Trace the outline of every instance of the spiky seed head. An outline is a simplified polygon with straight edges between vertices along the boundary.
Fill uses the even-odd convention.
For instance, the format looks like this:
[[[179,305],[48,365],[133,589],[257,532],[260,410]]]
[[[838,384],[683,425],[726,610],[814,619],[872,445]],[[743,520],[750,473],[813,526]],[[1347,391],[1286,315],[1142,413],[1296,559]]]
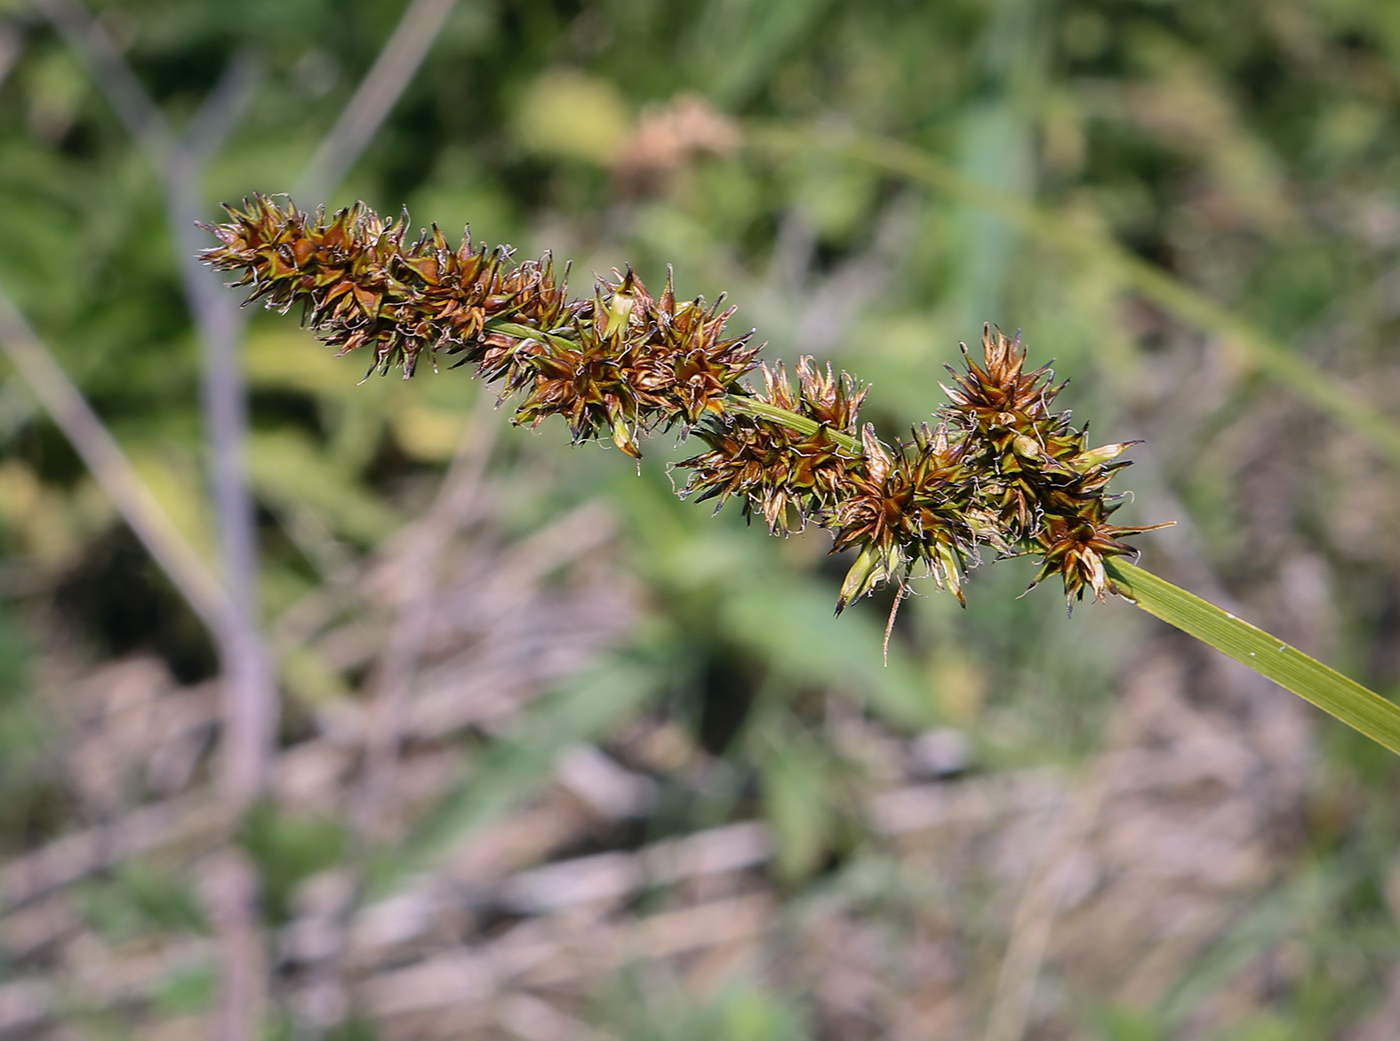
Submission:
[[[742,499],[745,513],[760,512],[773,533],[786,533],[800,529],[812,518],[822,525],[833,506],[844,496],[851,469],[859,465],[859,455],[842,445],[834,435],[854,436],[858,428],[858,411],[866,393],[846,373],[836,378],[829,366],[823,374],[804,356],[797,365],[798,382],[795,389],[782,363],[761,367],[764,390],[751,393],[754,399],[819,423],[816,433],[806,434],[762,418],[740,413],[714,417],[695,431],[710,450],[678,463],[693,472],[681,495],[701,501],[716,497],[720,506],[732,496]]]
[[[950,443],[945,431],[915,430],[912,440],[892,447],[882,443],[868,423],[863,432],[863,469],[851,475],[848,494],[834,511],[833,553],[855,546],[861,550],[838,599],[838,613],[849,603],[871,591],[881,580],[894,579],[903,582],[915,566],[922,564],[926,573],[964,602],[961,575],[976,559],[977,535],[973,528],[975,485],[961,460],[961,443]]]
[[[1007,554],[1033,553],[1042,561],[1035,583],[1058,573],[1071,604],[1088,590],[1101,600],[1111,590],[1104,561],[1135,552],[1122,537],[1153,529],[1109,524],[1117,502],[1106,490],[1130,441],[1088,448],[1087,432],[1051,406],[1062,389],[1047,366],[1026,372],[1027,349],[1020,339],[984,325],[980,361],[962,345],[966,372],[955,372],[938,423],[915,428],[910,440],[887,445],[857,417],[867,392],[850,377],[800,358],[794,384],[781,364],[759,367],[751,335],[725,336],[734,308],[676,299],[670,271],[660,298],[653,297],[633,270],[597,281],[592,296],[571,299],[549,256],[517,264],[509,247],[473,247],[469,232],[454,250],[436,225],[407,243],[408,215],[388,220],[358,203],[327,218],[323,209],[310,216],[271,197],[256,196],[211,230],[221,243],[200,256],[217,269],[243,272],[235,285],[252,286],[251,298],[283,311],[300,303],[303,320],[342,354],[364,348],[371,354],[370,372],[398,365],[411,376],[421,356],[452,355],[520,399],[513,421],[533,426],[560,414],[577,442],[606,436],[628,455],[639,456],[638,439],[659,426],[694,429],[708,450],[678,464],[693,471],[682,495],[743,502],[745,513],[760,512],[773,533],[793,531],[811,521],[834,529],[833,551],[858,550],[838,596],[837,613],[884,581],[899,582],[898,606],[912,569],[920,566],[962,601],[962,577],[983,544]],[[730,406],[744,397],[790,414],[801,428]],[[758,367],[761,391],[740,383]]]

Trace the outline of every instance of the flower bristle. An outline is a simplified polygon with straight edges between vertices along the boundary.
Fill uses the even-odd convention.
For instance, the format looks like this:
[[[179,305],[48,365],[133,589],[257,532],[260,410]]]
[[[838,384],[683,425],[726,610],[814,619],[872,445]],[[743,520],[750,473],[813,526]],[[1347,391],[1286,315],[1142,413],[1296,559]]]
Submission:
[[[916,568],[964,602],[963,580],[985,546],[1003,556],[1032,555],[1041,562],[1032,586],[1058,573],[1070,606],[1088,590],[1100,601],[1113,590],[1104,561],[1137,552],[1123,538],[1158,527],[1122,527],[1108,522],[1122,500],[1106,491],[1132,441],[1088,448],[1087,432],[1051,406],[1064,387],[1047,366],[1026,371],[1027,349],[1020,339],[984,325],[980,361],[963,345],[965,372],[955,371],[935,424],[913,428],[910,439],[886,444],[858,416],[868,391],[849,375],[800,357],[794,385],[782,363],[759,365],[752,334],[725,335],[735,308],[701,298],[678,302],[670,268],[660,297],[653,297],[632,269],[596,279],[592,294],[571,299],[549,256],[517,263],[509,246],[473,246],[469,231],[454,250],[436,224],[407,244],[408,214],[387,220],[359,202],[326,218],[258,194],[241,209],[225,206],[230,222],[207,227],[221,242],[200,257],[218,270],[244,272],[233,285],[253,287],[249,299],[283,312],[300,303],[303,321],[340,354],[367,349],[371,373],[397,367],[409,378],[423,357],[451,356],[500,388],[500,400],[518,397],[513,422],[532,426],[561,415],[576,442],[607,437],[629,456],[640,457],[640,438],[662,427],[694,433],[707,449],[676,464],[691,471],[681,497],[740,501],[745,516],[760,514],[773,534],[790,534],[812,523],[833,531],[833,552],[857,551],[838,596],[837,613],[884,582],[897,584],[896,609]],[[759,389],[741,382],[760,371]]]

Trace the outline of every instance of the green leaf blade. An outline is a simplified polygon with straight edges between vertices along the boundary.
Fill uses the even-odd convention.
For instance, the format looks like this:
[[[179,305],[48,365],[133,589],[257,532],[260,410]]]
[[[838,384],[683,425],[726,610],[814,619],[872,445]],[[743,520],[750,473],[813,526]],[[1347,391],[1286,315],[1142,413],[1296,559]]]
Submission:
[[[1219,650],[1367,736],[1393,752],[1400,754],[1400,707],[1263,630],[1145,570],[1122,561],[1110,561],[1106,566],[1116,590],[1143,610]]]

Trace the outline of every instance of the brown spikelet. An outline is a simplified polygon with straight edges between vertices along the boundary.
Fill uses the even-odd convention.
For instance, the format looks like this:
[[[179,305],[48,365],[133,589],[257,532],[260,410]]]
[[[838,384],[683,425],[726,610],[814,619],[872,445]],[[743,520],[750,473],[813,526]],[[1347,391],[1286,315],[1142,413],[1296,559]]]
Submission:
[[[755,368],[759,345],[751,345],[752,332],[736,338],[725,338],[725,325],[736,309],[723,307],[723,295],[711,306],[701,298],[677,303],[670,269],[661,298],[653,299],[639,278],[629,270],[621,284],[601,283],[604,288],[634,301],[629,318],[629,363],[637,391],[644,405],[665,415],[668,424],[677,423],[689,428],[707,414],[723,414],[723,397],[734,392],[740,379]]]
[[[753,393],[753,398],[821,424],[815,433],[806,434],[757,416],[737,415],[697,428],[696,434],[710,449],[677,465],[693,470],[682,495],[701,501],[717,497],[719,506],[733,496],[742,499],[746,515],[755,510],[762,514],[772,533],[786,533],[802,528],[810,518],[824,524],[824,518],[847,495],[852,469],[859,466],[859,454],[839,443],[832,433],[856,436],[858,411],[866,392],[844,373],[838,379],[828,365],[825,374],[815,368],[810,358],[803,357],[797,365],[798,384],[795,390],[780,361],[772,369],[762,365],[764,390]]]
[[[1111,591],[1104,561],[1135,552],[1123,537],[1150,529],[1109,523],[1121,500],[1107,492],[1128,442],[1089,447],[1086,431],[1052,406],[1062,389],[1047,366],[1026,371],[1027,349],[1020,339],[984,325],[981,356],[975,361],[963,345],[965,372],[956,372],[935,426],[916,427],[910,440],[887,445],[857,416],[867,393],[853,378],[800,358],[793,384],[782,364],[761,367],[762,388],[748,388],[741,381],[758,367],[751,335],[726,335],[733,307],[676,298],[671,272],[656,298],[632,270],[596,280],[592,295],[571,299],[548,254],[536,261],[516,262],[509,247],[474,246],[468,233],[454,249],[436,225],[407,243],[408,215],[385,219],[359,203],[327,218],[323,209],[311,216],[271,197],[255,196],[212,230],[221,244],[200,254],[214,268],[243,272],[235,285],[252,287],[250,298],[282,311],[300,303],[304,321],[341,354],[366,349],[374,372],[399,366],[411,376],[422,357],[452,356],[518,400],[513,421],[533,426],[559,414],[577,442],[607,436],[627,454],[640,457],[640,438],[661,426],[695,432],[706,450],[677,464],[692,471],[682,496],[740,502],[746,515],[760,513],[772,533],[789,533],[811,522],[834,530],[833,551],[858,551],[836,602],[838,612],[885,580],[899,583],[896,606],[918,567],[963,600],[962,578],[985,544],[1006,555],[1033,555],[1041,562],[1034,584],[1058,573],[1070,604],[1090,590],[1098,600]]]
[[[475,364],[479,375],[525,397],[514,419],[532,426],[557,413],[565,418],[576,441],[607,434],[627,453],[638,456],[637,436],[658,426],[692,426],[703,416],[723,413],[723,400],[756,365],[751,336],[725,337],[725,326],[734,311],[698,299],[678,303],[670,276],[661,299],[654,299],[631,270],[614,283],[600,278],[592,297],[570,301],[548,253],[538,261],[513,262],[510,247],[473,248],[469,232],[454,250],[436,225],[406,246],[407,215],[389,222],[358,203],[326,219],[321,210],[314,217],[259,195],[239,210],[226,206],[231,222],[209,228],[222,242],[200,256],[217,269],[245,271],[236,285],[253,285],[252,297],[282,310],[301,302],[304,321],[341,354],[367,347],[372,354],[371,371],[400,366],[411,377],[422,354],[460,355],[459,364]]]
[[[201,252],[201,259],[220,270],[245,270],[234,286],[253,286],[249,302],[263,298],[269,306],[283,311],[300,302],[304,321],[341,355],[366,347],[372,355],[371,372],[399,365],[409,377],[423,352],[464,353],[475,363],[490,346],[487,322],[507,320],[546,329],[561,318],[567,299],[566,288],[555,282],[550,258],[513,265],[508,247],[473,249],[468,233],[459,248],[452,251],[437,226],[406,247],[407,213],[391,222],[358,203],[326,219],[323,210],[310,217],[289,203],[284,210],[272,197],[256,196],[240,210],[225,206],[231,222],[207,227],[223,244]]]
[[[967,373],[954,375],[955,388],[943,387],[953,403],[943,411],[950,424],[963,431],[969,463],[977,473],[982,506],[992,518],[993,541],[1007,553],[1030,553],[1042,561],[1032,587],[1053,574],[1060,574],[1070,604],[1089,588],[1100,601],[1107,589],[1104,559],[1137,552],[1120,537],[1151,529],[1116,527],[1106,520],[1120,503],[1105,493],[1111,478],[1128,463],[1114,461],[1132,442],[1087,448],[1087,428],[1075,429],[1068,412],[1052,412],[1051,404],[1064,386],[1053,385],[1053,374],[1047,366],[1025,373],[1026,349],[1018,336],[1009,340],[997,329],[984,325],[982,365],[966,358]]]
[[[840,591],[836,612],[870,592],[879,581],[896,580],[902,584],[913,567],[921,563],[941,587],[947,586],[963,603],[962,574],[975,559],[977,542],[975,488],[962,461],[962,443],[949,441],[945,430],[930,430],[926,425],[914,431],[913,440],[891,448],[880,442],[869,423],[863,431],[863,470],[850,479],[848,493],[836,510],[833,524],[835,531],[832,553],[854,547],[861,550]]]

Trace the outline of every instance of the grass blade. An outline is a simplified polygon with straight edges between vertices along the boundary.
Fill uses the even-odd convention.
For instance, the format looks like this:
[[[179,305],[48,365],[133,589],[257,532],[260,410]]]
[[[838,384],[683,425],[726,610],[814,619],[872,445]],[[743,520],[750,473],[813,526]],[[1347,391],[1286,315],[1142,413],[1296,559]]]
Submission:
[[[1116,590],[1147,612],[1228,655],[1357,730],[1393,752],[1400,754],[1400,707],[1264,631],[1152,573],[1120,560],[1105,563]]]

